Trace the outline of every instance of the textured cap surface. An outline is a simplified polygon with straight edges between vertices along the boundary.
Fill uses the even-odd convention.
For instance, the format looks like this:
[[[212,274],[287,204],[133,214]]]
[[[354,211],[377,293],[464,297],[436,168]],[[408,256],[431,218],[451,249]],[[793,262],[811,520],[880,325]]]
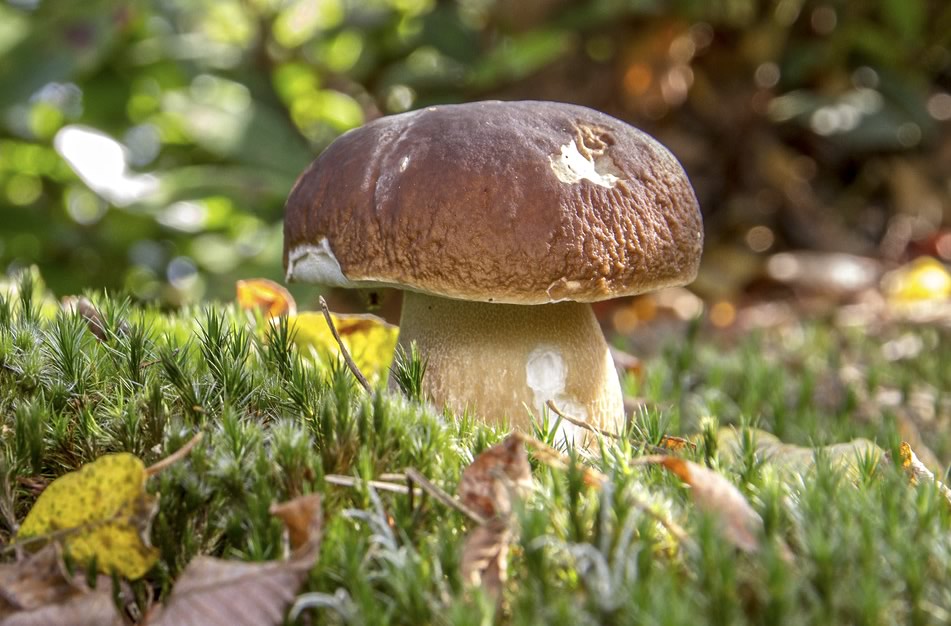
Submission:
[[[548,102],[492,102],[434,107],[379,119],[339,137],[299,178],[286,204],[284,261],[288,279],[344,286],[392,286],[458,299],[525,304],[570,300],[590,302],[691,282],[697,273],[703,242],[701,218],[696,198],[680,164],[665,148],[647,134],[603,113],[580,106]]]

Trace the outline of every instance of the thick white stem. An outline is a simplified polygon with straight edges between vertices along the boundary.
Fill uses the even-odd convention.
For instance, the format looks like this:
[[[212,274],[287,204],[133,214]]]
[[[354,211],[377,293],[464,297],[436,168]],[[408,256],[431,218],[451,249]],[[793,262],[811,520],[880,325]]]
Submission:
[[[607,344],[589,305],[571,302],[531,306],[460,301],[408,292],[404,295],[399,342],[406,350],[414,340],[428,363],[423,390],[438,407],[447,406],[457,412],[468,410],[489,423],[507,422],[524,431],[530,431],[529,410],[539,417],[546,402],[551,399],[563,412],[604,429],[617,432],[623,422],[623,401],[619,382]],[[591,437],[578,437],[574,426],[563,425],[570,440],[580,442]]]

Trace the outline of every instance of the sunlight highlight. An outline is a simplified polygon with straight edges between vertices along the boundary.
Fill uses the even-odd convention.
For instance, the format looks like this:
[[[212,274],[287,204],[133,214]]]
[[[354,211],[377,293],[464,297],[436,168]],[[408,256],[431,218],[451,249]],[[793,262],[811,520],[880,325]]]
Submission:
[[[114,205],[125,206],[141,200],[156,191],[158,187],[158,180],[155,176],[136,174],[129,171],[125,147],[107,135],[91,128],[75,125],[68,125],[59,130],[54,139],[54,146],[56,150],[91,190]]]

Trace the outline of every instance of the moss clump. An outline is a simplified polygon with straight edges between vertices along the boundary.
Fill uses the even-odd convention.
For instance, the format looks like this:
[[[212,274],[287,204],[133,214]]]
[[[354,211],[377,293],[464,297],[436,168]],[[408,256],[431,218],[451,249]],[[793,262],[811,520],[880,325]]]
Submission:
[[[946,431],[951,371],[946,329],[889,327],[877,335],[817,323],[747,338],[730,347],[701,337],[675,344],[647,364],[643,380],[627,379],[624,386],[650,407],[633,415],[631,442],[607,442],[596,458],[571,453],[611,477],[600,492],[585,486],[580,471],[534,467],[537,491],[517,509],[518,536],[500,620],[514,624],[661,623],[667,624],[800,623],[941,623],[951,612],[951,517],[946,500],[930,485],[910,486],[903,472],[874,458],[858,459],[858,473],[846,474],[821,455],[816,465],[793,481],[756,455],[754,428],[773,432],[787,442],[810,446],[867,437],[890,451],[914,422],[941,459],[951,451]],[[270,503],[312,491],[323,492],[328,518],[322,553],[307,588],[335,596],[329,607],[308,613],[321,623],[491,623],[495,606],[483,597],[463,591],[458,572],[466,519],[428,498],[411,503],[405,496],[331,486],[323,478],[332,473],[371,478],[413,466],[452,493],[467,462],[503,435],[464,416],[444,415],[382,389],[365,395],[342,364],[316,362],[299,354],[285,328],[257,329],[243,313],[224,305],[167,313],[94,294],[108,339],[99,342],[78,314],[61,312],[42,298],[39,286],[26,278],[0,295],[0,542],[7,542],[36,499],[36,487],[108,452],[131,451],[149,464],[167,455],[201,429],[207,436],[190,455],[148,483],[161,499],[151,538],[162,557],[141,584],[166,594],[190,558],[199,553],[248,560],[274,559],[281,554],[281,524],[268,514]],[[659,470],[631,465],[648,448],[633,441],[660,444],[664,434],[692,436],[698,447],[681,453],[720,471],[738,486],[764,520],[764,550],[742,555],[723,541],[713,520],[696,510],[680,481]],[[695,545],[678,545],[635,503],[646,502],[687,529]],[[909,335],[923,345],[916,354],[895,362],[884,359],[882,345]],[[716,422],[739,427],[739,454],[725,455],[717,448]],[[795,560],[786,561],[774,537],[789,545]],[[404,363],[408,382],[417,364]]]

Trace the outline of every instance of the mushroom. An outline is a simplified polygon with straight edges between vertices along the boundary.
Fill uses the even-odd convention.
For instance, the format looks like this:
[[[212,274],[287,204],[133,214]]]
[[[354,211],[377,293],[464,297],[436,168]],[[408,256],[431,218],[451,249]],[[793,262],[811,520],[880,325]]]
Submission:
[[[563,103],[490,101],[433,107],[378,119],[339,137],[315,160],[296,182],[286,204],[284,257],[287,279],[343,287],[395,287],[404,290],[399,343],[406,348],[414,341],[428,363],[423,388],[434,403],[459,411],[470,410],[486,421],[529,428],[529,409],[539,415],[549,399],[564,412],[603,429],[616,430],[624,423],[622,394],[610,351],[589,303],[687,283],[696,276],[703,242],[702,222],[696,198],[680,163],[652,137],[610,116],[587,108]]]

